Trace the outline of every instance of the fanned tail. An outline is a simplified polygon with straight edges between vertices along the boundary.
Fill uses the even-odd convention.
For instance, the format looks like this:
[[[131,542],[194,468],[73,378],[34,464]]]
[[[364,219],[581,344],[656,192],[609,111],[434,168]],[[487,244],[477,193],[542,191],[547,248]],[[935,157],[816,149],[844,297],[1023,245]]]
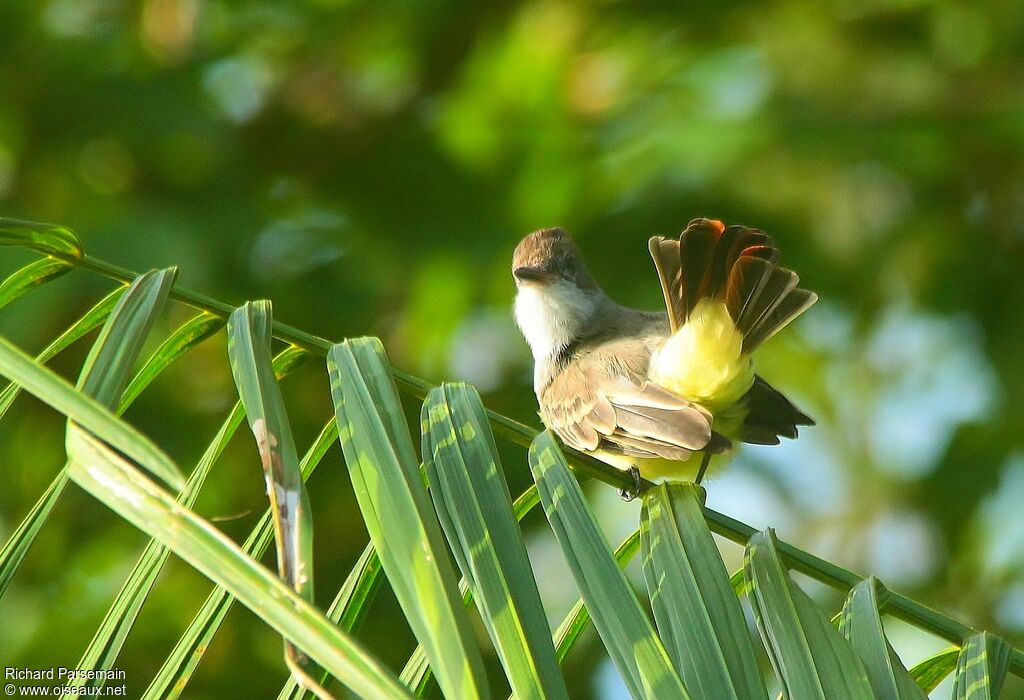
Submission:
[[[719,220],[694,219],[676,240],[654,237],[649,240],[649,248],[658,271],[673,334],[685,324],[699,301],[708,298],[725,303],[732,319],[743,336],[743,353],[748,354],[810,307],[818,299],[815,293],[797,287],[800,278],[792,271],[778,266],[779,252],[770,236],[759,230],[740,226],[725,227]]]

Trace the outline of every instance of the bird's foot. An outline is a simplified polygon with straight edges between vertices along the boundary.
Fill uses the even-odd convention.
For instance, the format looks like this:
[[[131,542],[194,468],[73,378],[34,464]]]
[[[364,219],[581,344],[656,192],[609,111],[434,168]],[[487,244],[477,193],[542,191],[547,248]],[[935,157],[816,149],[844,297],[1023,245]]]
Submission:
[[[641,477],[639,469],[635,466],[631,466],[627,471],[633,482],[632,488],[624,488],[620,489],[619,494],[620,498],[626,502],[630,502],[636,498],[639,494],[641,485]]]

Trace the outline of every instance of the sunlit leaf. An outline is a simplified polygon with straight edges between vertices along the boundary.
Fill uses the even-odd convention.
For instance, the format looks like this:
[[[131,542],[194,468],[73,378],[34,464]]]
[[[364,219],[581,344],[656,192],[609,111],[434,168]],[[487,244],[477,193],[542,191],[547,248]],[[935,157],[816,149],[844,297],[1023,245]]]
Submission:
[[[0,283],[0,310],[33,288],[40,286],[64,274],[73,267],[70,263],[56,258],[44,257],[21,268],[10,275]]]
[[[777,554],[774,533],[768,530],[751,536],[745,554],[745,573],[749,587],[749,599],[770,659],[788,697],[804,700],[871,700],[873,696],[866,671],[847,641],[842,637],[823,612],[792,580]]]
[[[508,488],[483,406],[475,390],[463,384],[447,384],[429,392],[422,410],[422,453],[435,507],[457,562],[470,588],[515,694],[521,698],[568,698],[568,694],[556,658],[537,585],[513,510]]]
[[[0,246],[8,245],[26,248],[45,254],[55,254],[80,259],[82,255],[82,245],[76,234],[64,226],[0,217]]]
[[[406,663],[400,676],[401,680],[420,697],[428,697],[433,686],[433,678],[422,645],[418,645]],[[512,506],[515,519],[520,522],[539,502],[539,494],[534,483],[516,499]],[[459,591],[464,603],[467,607],[472,603],[473,597],[465,577],[459,581]]]
[[[262,461],[275,527],[280,575],[301,595],[309,601],[313,601],[312,543],[312,516],[299,465],[299,461],[282,395],[272,368],[270,345],[271,310],[268,301],[245,304],[233,314],[228,323],[229,342],[228,347],[232,370],[242,403]]]
[[[575,603],[554,632],[553,637],[556,647],[556,654],[559,664],[563,663],[591,622],[591,617],[582,598]],[[628,536],[616,549],[614,553],[615,562],[620,569],[624,569],[640,549],[640,530],[638,529]]]
[[[368,612],[369,605],[379,587],[381,564],[372,545],[367,545],[327,611],[327,617],[346,631],[353,631],[358,628]],[[310,690],[299,685],[294,676],[290,676],[278,696],[279,700],[309,700],[316,696]],[[316,681],[322,686],[326,685],[329,674],[322,671]],[[334,440],[337,440],[336,425],[332,423],[335,427]]]
[[[115,307],[126,289],[120,287],[111,292],[97,303],[44,349],[35,359],[38,364],[43,365],[58,354],[104,322]],[[0,419],[4,416],[21,390],[20,386],[15,383],[8,383],[0,393]]]
[[[695,484],[670,482],[654,487],[644,494],[641,521],[644,575],[659,633],[692,697],[717,700],[767,697],[741,607],[729,580],[729,576],[703,515],[704,490]]]
[[[931,693],[939,684],[955,670],[960,650],[957,646],[938,653],[916,664],[909,672],[916,684],[927,694]]]
[[[840,619],[840,630],[864,664],[875,696],[880,700],[924,700],[925,695],[915,683],[886,638],[879,613],[880,607],[879,592],[886,593],[879,582],[873,576],[856,585],[845,602]]]
[[[145,698],[174,698],[179,696],[186,686],[220,628],[222,622],[236,599],[219,586],[210,594],[157,673],[144,694]],[[241,423],[245,415],[241,402],[237,402],[209,445],[190,479],[204,479]],[[302,459],[301,467],[304,480],[320,462],[331,444],[338,438],[333,419],[325,427]],[[243,551],[257,560],[266,552],[272,540],[273,526],[269,508],[245,541]],[[308,360],[309,354],[299,348],[288,347],[273,359],[274,373],[280,380]],[[187,493],[183,503],[190,508],[198,494],[198,485],[195,494]],[[151,546],[158,547],[164,552],[162,559],[166,559],[167,549],[155,541]],[[149,580],[146,585],[151,588],[154,582]],[[127,593],[128,583],[121,593]]]
[[[341,442],[361,512],[386,575],[416,637],[422,644],[444,695],[455,698],[487,697],[488,693],[482,660],[474,639],[467,614],[458,595],[457,581],[446,551],[441,530],[430,503],[383,348],[376,339],[356,339],[333,346],[327,358]]]
[[[600,636],[631,695],[635,698],[685,698],[689,697],[665,649],[636,598],[602,534],[577,482],[550,432],[546,431],[539,435],[530,449],[529,460],[545,512]]]
[[[136,619],[169,555],[169,550],[155,540],[150,540],[103,619],[78,664],[78,670],[99,670],[112,668]],[[179,501],[187,508],[193,507],[213,466],[240,424],[244,415],[240,402],[232,411],[190,475],[185,489],[179,496]],[[193,321],[183,326],[155,351],[136,378],[145,375],[155,377],[191,345],[171,341],[180,336],[190,338],[193,345],[201,341],[206,335],[192,333]],[[275,366],[285,373],[301,363],[307,354],[292,347],[275,358]],[[90,674],[81,674],[68,684],[72,687],[98,687],[106,684],[102,673],[90,679]],[[144,384],[133,381],[140,391]]]
[[[961,649],[957,662],[953,685],[952,700],[998,700],[1003,685],[1009,664],[1010,646],[1001,638],[986,632],[982,632],[967,639]]]
[[[165,302],[174,274],[173,269],[145,274],[136,279],[118,300],[91,352],[81,372],[78,384],[84,393],[111,409],[134,368],[143,343]],[[24,519],[17,527],[0,552],[0,597],[2,597],[65,488],[67,481],[66,468],[62,468]],[[124,345],[124,352],[112,351],[111,346]]]
[[[314,599],[313,552],[313,521],[307,493],[304,488],[299,461],[283,398],[272,368],[271,353],[271,337],[272,315],[270,301],[248,302],[233,313],[228,322],[228,349],[233,376],[260,454],[274,526],[279,575],[301,596],[312,603]],[[294,677],[321,697],[329,697],[325,690],[309,675],[317,670],[308,668],[309,662],[298,649],[286,641],[285,648],[286,660]]]
[[[227,589],[276,631],[299,647],[355,692],[366,697],[392,698],[411,697],[390,673],[352,638],[337,627],[275,575],[244,553],[222,533],[191,511],[182,507],[171,495],[108,447],[72,425],[68,432],[69,451],[71,455],[69,474],[72,480],[135,526],[165,544],[176,554],[214,582]]]
[[[109,409],[78,391],[65,380],[52,372],[38,365],[27,355],[4,338],[0,337],[0,373],[20,385],[38,398],[139,463],[144,464],[168,484],[179,489],[184,487],[185,481],[171,459],[147,438],[127,424],[120,421]]]

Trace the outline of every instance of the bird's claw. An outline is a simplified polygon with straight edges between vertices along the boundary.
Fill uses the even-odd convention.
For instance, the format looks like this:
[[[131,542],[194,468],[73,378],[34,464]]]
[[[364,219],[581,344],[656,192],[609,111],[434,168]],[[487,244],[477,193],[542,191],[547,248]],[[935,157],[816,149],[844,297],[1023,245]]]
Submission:
[[[632,488],[623,488],[619,490],[619,495],[622,500],[629,503],[639,495],[641,486],[641,477],[639,469],[635,466],[631,466],[627,471],[631,477],[633,482]]]

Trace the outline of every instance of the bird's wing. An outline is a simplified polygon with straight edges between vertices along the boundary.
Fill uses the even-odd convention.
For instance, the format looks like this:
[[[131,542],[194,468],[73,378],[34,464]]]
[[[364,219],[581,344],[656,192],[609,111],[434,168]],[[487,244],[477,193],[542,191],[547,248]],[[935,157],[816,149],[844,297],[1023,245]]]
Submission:
[[[723,439],[711,432],[711,413],[699,406],[665,389],[641,379],[598,370],[599,363],[570,363],[542,392],[540,403],[542,420],[569,446],[581,451],[592,451],[602,448],[637,457],[661,457],[674,460],[686,460],[694,450],[710,449],[721,452]]]

